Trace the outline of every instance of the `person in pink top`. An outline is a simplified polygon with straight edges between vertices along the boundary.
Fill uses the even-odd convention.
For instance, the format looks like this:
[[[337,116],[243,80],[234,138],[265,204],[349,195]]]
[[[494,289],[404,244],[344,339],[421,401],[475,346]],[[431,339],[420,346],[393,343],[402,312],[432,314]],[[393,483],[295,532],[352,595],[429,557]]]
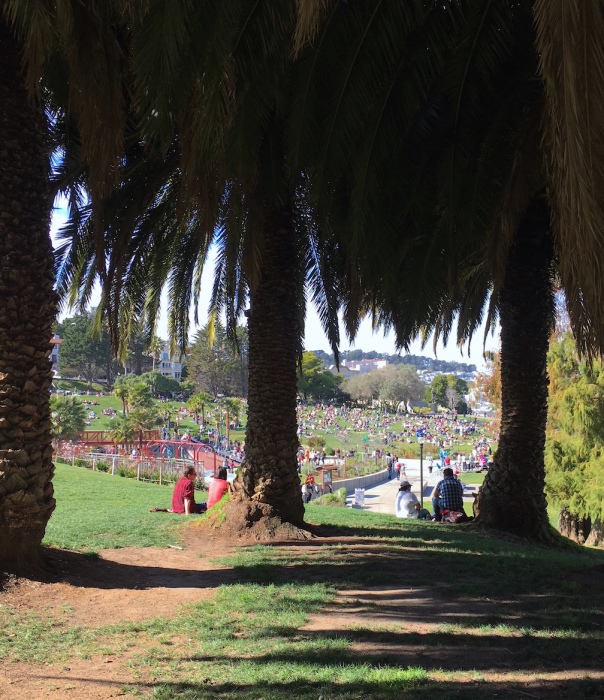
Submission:
[[[209,487],[208,494],[207,508],[208,510],[214,506],[223,496],[229,489],[229,484],[227,480],[227,470],[224,466],[218,469],[217,477],[212,480]]]

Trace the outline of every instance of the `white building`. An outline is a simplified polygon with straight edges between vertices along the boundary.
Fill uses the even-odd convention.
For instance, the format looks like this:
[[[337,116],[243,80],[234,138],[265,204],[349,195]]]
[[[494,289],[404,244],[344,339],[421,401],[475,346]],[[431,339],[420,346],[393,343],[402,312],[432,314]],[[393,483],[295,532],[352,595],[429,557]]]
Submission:
[[[170,344],[166,342],[160,355],[159,370],[163,376],[171,377],[177,381],[181,381],[182,369],[182,356],[172,355],[170,353]]]
[[[56,333],[50,341],[51,348],[50,359],[52,366],[51,368],[54,375],[57,375],[59,371],[59,352],[60,344],[64,341]]]
[[[385,359],[379,359],[369,360],[365,359],[365,360],[352,361],[342,360],[341,365],[351,372],[360,374],[365,374],[375,370],[383,369],[390,363]]]

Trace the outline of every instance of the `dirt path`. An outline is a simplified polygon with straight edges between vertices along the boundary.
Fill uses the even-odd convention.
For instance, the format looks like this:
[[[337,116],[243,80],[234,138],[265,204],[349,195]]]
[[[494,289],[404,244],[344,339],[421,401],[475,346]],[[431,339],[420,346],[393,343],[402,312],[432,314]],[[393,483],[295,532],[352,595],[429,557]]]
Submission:
[[[583,664],[580,658],[562,665],[557,658],[535,657],[535,640],[522,635],[503,636],[462,625],[470,604],[472,617],[488,619],[501,611],[502,604],[487,599],[470,602],[450,595],[450,585],[439,582],[430,587],[403,585],[405,565],[408,571],[414,556],[412,550],[364,538],[324,538],[285,546],[311,557],[327,544],[346,548],[341,554],[350,564],[392,567],[392,584],[341,590],[332,604],[309,618],[301,633],[345,635],[360,658],[383,663],[427,668],[432,679],[440,680],[443,673],[455,673],[454,682],[460,685],[475,683],[477,673],[481,679],[508,689],[534,697],[566,697],[558,692],[564,683],[583,680],[604,681],[604,673],[599,665]],[[69,625],[92,629],[120,621],[143,622],[157,616],[173,617],[183,603],[195,603],[211,597],[219,585],[238,582],[234,571],[215,561],[233,552],[238,543],[213,540],[189,533],[182,549],[164,548],[105,550],[98,558],[61,550],[49,551],[49,573],[41,580],[9,579],[0,591],[0,605],[21,613],[35,613],[41,617],[58,617],[69,609]],[[85,700],[130,697],[137,685],[145,695],[152,692],[152,679],[146,679],[131,661],[143,650],[139,647],[87,659],[75,657],[59,664],[0,661],[0,699],[5,700],[36,700],[40,698],[75,698]],[[547,607],[547,601],[528,601],[529,605]],[[454,635],[443,630],[456,625],[460,628]],[[543,643],[560,653],[556,645],[545,639]]]
[[[141,622],[158,616],[173,617],[182,604],[199,602],[212,596],[218,586],[236,582],[233,571],[214,561],[231,553],[233,548],[211,540],[202,541],[190,536],[183,549],[157,548],[105,550],[97,557],[61,550],[48,550],[48,574],[41,580],[9,579],[0,593],[0,604],[20,613],[35,613],[41,617],[59,617],[68,608],[70,625],[93,629],[120,621]],[[87,659],[71,658],[66,664],[20,663],[0,660],[0,700],[36,700],[49,697],[55,698],[100,699],[130,696],[127,688],[137,681],[129,662],[136,652],[132,651],[113,656],[109,655]]]

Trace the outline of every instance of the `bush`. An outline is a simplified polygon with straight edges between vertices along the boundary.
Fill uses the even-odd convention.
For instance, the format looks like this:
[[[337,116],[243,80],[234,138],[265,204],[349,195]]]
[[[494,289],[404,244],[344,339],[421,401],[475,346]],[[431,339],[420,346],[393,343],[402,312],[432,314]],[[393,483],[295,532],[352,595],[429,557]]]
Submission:
[[[330,447],[328,447],[327,449],[326,447],[325,454],[328,456],[333,456],[335,455],[335,451],[334,448]]]
[[[103,472],[107,473],[109,470],[109,465],[105,462],[97,462],[96,467],[97,471]]]
[[[342,488],[331,494],[325,494],[320,497],[313,502],[320,505],[335,507],[346,507],[346,489]]]
[[[307,439],[307,448],[314,450],[322,450],[325,446],[326,442],[324,438],[320,436],[314,436],[314,435]]]

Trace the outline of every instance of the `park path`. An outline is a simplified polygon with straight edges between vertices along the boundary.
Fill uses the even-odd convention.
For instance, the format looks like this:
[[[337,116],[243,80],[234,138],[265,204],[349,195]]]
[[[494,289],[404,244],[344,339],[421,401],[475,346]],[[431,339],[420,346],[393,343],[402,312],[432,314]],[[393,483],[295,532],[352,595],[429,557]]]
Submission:
[[[365,490],[365,505],[359,509],[370,512],[390,514],[395,515],[395,501],[400,483],[394,476],[391,480],[386,480]],[[405,479],[410,482],[412,486],[411,490],[420,499],[421,488],[419,460],[404,460],[406,477],[401,475],[401,480]],[[429,507],[431,494],[435,486],[442,477],[442,472],[435,467],[431,476],[424,461],[423,488],[424,505]],[[479,486],[473,484],[467,486],[464,490],[464,502],[473,502],[473,495]],[[351,506],[354,502],[354,494],[348,497],[347,502]],[[460,477],[463,483],[463,472]]]

